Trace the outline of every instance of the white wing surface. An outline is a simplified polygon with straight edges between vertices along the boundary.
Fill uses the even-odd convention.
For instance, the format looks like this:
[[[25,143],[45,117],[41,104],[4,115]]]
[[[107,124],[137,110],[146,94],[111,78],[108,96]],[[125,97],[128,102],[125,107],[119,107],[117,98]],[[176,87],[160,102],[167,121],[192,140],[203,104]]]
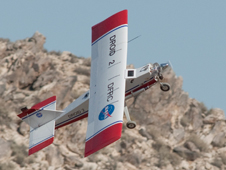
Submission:
[[[126,67],[127,53],[128,31],[128,14],[127,10],[122,10],[124,11],[119,12],[108,18],[102,22],[92,27],[92,50],[91,73],[90,95],[89,106],[88,121],[88,125],[86,137],[85,152],[85,157],[93,153],[119,139],[121,136],[121,132],[123,120],[123,116],[125,93],[125,83],[124,74]]]
[[[44,148],[53,143],[54,139],[55,125],[55,120],[53,120],[49,122],[40,127],[33,129],[34,128],[30,127],[30,132],[29,149],[29,155],[30,155]]]

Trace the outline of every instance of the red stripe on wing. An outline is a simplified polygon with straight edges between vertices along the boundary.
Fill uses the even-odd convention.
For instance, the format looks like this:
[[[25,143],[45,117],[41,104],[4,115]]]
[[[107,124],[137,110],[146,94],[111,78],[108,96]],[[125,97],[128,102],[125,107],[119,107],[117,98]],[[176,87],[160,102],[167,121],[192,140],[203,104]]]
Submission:
[[[86,142],[85,147],[85,157],[86,157],[95,152],[116,141],[116,140],[120,139],[121,135],[122,125],[122,123],[118,123],[109,127],[98,134]]]
[[[128,24],[128,12],[126,9],[115,14],[103,21],[97,24],[92,27],[92,43],[105,34],[111,30],[121,25]]]
[[[54,137],[51,138],[37,145],[30,149],[29,150],[29,155],[30,155],[44,148],[53,143],[54,139]]]
[[[43,107],[55,101],[56,101],[56,96],[53,96],[49,98],[33,106],[29,109],[28,109],[21,113],[17,115],[18,117],[22,118],[32,113],[37,110],[38,110]]]

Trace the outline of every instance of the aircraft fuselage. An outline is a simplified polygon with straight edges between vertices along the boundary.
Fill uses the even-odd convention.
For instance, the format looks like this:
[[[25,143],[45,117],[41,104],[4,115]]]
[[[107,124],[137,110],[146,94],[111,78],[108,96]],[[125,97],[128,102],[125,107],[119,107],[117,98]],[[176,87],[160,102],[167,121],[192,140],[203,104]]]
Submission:
[[[152,63],[147,65],[137,69],[133,69],[136,73],[136,78],[126,78],[125,99],[126,100],[132,97],[134,97],[148,89],[159,81],[156,78],[156,74],[154,71]],[[78,98],[63,110],[65,112],[62,114],[56,119],[55,128],[56,129],[72,123],[82,119],[88,117],[89,101],[90,96],[90,92],[89,90],[86,92]],[[113,87],[109,85],[109,92],[107,98],[110,99],[113,92]]]

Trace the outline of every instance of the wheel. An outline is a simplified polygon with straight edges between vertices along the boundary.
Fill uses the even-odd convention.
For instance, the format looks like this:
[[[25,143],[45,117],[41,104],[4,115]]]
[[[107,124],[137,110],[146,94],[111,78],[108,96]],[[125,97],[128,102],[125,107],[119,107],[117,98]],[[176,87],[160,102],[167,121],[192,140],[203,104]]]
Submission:
[[[136,122],[132,121],[130,121],[126,123],[127,128],[132,129],[136,127]]]
[[[170,85],[166,83],[162,83],[160,86],[160,89],[165,92],[170,90]]]

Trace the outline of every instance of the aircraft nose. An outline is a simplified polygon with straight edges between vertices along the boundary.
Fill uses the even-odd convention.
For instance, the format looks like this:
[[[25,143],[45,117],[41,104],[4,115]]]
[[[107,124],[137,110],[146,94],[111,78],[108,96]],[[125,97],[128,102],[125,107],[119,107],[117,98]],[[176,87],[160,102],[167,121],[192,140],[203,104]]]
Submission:
[[[169,67],[169,63],[163,63],[159,65],[162,67],[163,71],[164,70]]]

